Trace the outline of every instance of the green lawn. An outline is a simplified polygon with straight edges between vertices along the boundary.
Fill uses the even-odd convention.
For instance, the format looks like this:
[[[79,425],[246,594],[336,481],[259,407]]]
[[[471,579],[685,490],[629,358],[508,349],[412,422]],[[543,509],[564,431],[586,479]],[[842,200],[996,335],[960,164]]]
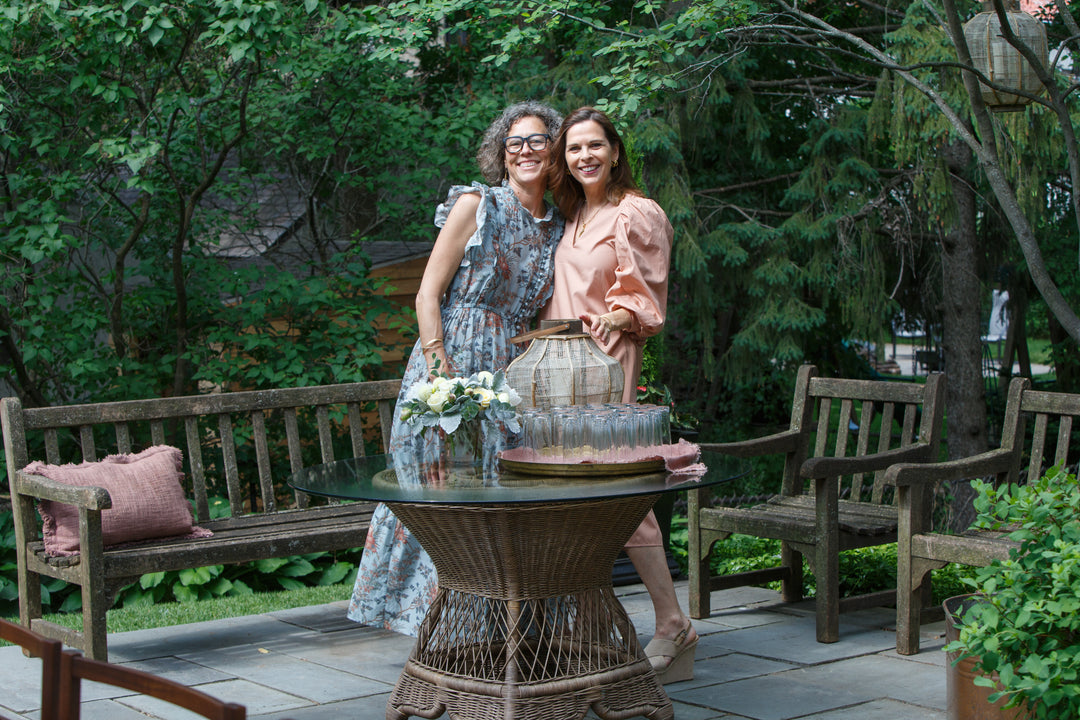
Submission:
[[[339,584],[330,586],[308,587],[289,591],[257,593],[249,595],[208,599],[184,603],[143,604],[126,607],[119,607],[108,611],[108,629],[110,633],[169,626],[251,615],[293,608],[325,604],[349,599],[352,585]],[[44,619],[75,629],[81,629],[82,614],[72,613],[46,615]],[[6,619],[17,621],[17,615]]]
[[[1051,345],[1049,339],[1028,339],[1027,342],[1029,357],[1032,363],[1048,365],[1052,364],[1052,360]],[[1000,360],[1000,351],[1004,351],[1004,344],[990,343],[988,346],[992,356],[995,361]]]

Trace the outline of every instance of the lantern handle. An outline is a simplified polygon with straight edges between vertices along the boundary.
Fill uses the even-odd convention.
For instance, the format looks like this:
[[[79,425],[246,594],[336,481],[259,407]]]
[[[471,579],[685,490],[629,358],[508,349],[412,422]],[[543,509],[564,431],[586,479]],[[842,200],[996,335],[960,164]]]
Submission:
[[[513,344],[517,344],[541,337],[557,333],[569,329],[569,322],[524,333],[511,338],[509,342]]]

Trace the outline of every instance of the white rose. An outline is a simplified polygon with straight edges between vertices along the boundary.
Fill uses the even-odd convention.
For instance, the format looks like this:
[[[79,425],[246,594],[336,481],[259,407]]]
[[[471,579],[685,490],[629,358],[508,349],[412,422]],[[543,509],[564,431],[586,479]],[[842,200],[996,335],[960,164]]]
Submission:
[[[445,377],[440,376],[433,379],[431,384],[434,391],[447,391],[451,385],[451,380]]]
[[[486,386],[490,387],[494,380],[494,376],[491,372],[487,371],[481,371],[476,374],[476,379],[480,382]]]
[[[450,396],[448,392],[444,390],[435,390],[426,401],[430,409],[435,412],[442,412]]]
[[[480,388],[475,391],[475,394],[479,400],[481,407],[486,408],[490,406],[491,401],[495,398],[495,394],[490,390],[486,388]]]
[[[506,391],[499,394],[498,399],[502,402],[508,404],[514,408],[522,402],[521,396],[512,388],[508,388]]]
[[[430,383],[417,383],[410,387],[406,395],[406,400],[418,399],[425,402],[432,391],[432,387]]]

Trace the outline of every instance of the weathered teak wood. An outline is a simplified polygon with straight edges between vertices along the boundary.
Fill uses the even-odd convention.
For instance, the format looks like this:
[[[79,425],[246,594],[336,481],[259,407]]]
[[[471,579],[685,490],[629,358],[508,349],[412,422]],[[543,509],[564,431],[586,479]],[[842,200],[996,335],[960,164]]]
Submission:
[[[1015,378],[1010,382],[1000,447],[972,457],[921,466],[902,464],[888,469],[884,482],[896,486],[899,511],[897,619],[897,649],[900,654],[916,654],[919,650],[919,632],[925,603],[920,601],[932,571],[953,562],[978,567],[987,565],[995,559],[1007,559],[1009,550],[1016,546],[1004,533],[971,529],[959,536],[934,531],[928,516],[914,510],[935,496],[935,490],[944,483],[977,478],[994,478],[995,485],[1025,482],[1027,478],[1038,478],[1051,466],[1068,459],[1073,420],[1080,416],[1080,395],[1032,390],[1028,378]],[[1033,430],[1030,445],[1026,445],[1026,423],[1033,420]]]
[[[896,593],[890,591],[841,600],[838,585],[839,552],[896,541],[898,514],[884,483],[884,470],[897,462],[924,463],[938,459],[944,404],[944,375],[935,372],[923,384],[816,377],[816,367],[807,364],[798,371],[789,430],[765,437],[736,443],[702,444],[702,448],[744,457],[783,455],[784,465],[780,492],[761,505],[745,508],[709,507],[707,489],[689,492],[690,615],[699,619],[710,615],[710,594],[714,590],[780,580],[784,601],[793,602],[802,599],[803,559],[809,561],[816,579],[817,641],[834,643],[839,637],[839,611],[893,603]],[[780,566],[724,576],[711,576],[709,564],[712,545],[736,533],[782,540]]]
[[[106,613],[119,589],[146,573],[362,547],[373,507],[366,503],[310,507],[308,497],[298,492],[288,501],[274,494],[288,473],[335,458],[333,436],[348,433],[351,458],[364,454],[362,413],[371,408],[378,409],[375,435],[387,449],[394,401],[400,388],[399,380],[39,408],[23,408],[17,397],[0,398],[0,419],[14,511],[21,625],[83,650],[92,659],[107,660]],[[129,547],[102,547],[101,512],[111,506],[111,498],[103,488],[68,486],[20,471],[33,459],[28,453],[35,436],[45,447],[45,459],[52,464],[98,459],[112,453],[136,451],[153,444],[169,443],[183,449],[187,479],[198,525],[213,530],[214,536],[192,540],[169,538]],[[68,558],[46,556],[35,506],[43,498],[79,507],[81,554]],[[80,633],[42,620],[40,585],[42,577],[59,578],[81,587],[84,627]],[[212,494],[227,494],[231,516],[211,521],[209,509]]]
[[[86,680],[121,688],[166,702],[185,709],[209,720],[246,720],[246,707],[240,704],[221,700],[195,688],[138,669],[87,658],[74,651],[64,651],[60,659],[59,703],[64,720],[78,720],[81,716],[81,681]]]
[[[41,707],[39,715],[41,720],[59,720],[63,717],[59,712],[59,699],[62,644],[57,640],[44,637],[12,622],[0,619],[0,639],[21,646],[25,654],[42,659],[41,689]]]

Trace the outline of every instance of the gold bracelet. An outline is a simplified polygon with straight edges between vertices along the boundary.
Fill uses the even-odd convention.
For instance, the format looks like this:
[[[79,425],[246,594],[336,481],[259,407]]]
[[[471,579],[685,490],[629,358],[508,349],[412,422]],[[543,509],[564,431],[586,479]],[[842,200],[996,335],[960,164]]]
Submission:
[[[438,346],[443,344],[443,338],[439,337],[436,337],[421,346],[422,350],[429,350],[433,349]]]

